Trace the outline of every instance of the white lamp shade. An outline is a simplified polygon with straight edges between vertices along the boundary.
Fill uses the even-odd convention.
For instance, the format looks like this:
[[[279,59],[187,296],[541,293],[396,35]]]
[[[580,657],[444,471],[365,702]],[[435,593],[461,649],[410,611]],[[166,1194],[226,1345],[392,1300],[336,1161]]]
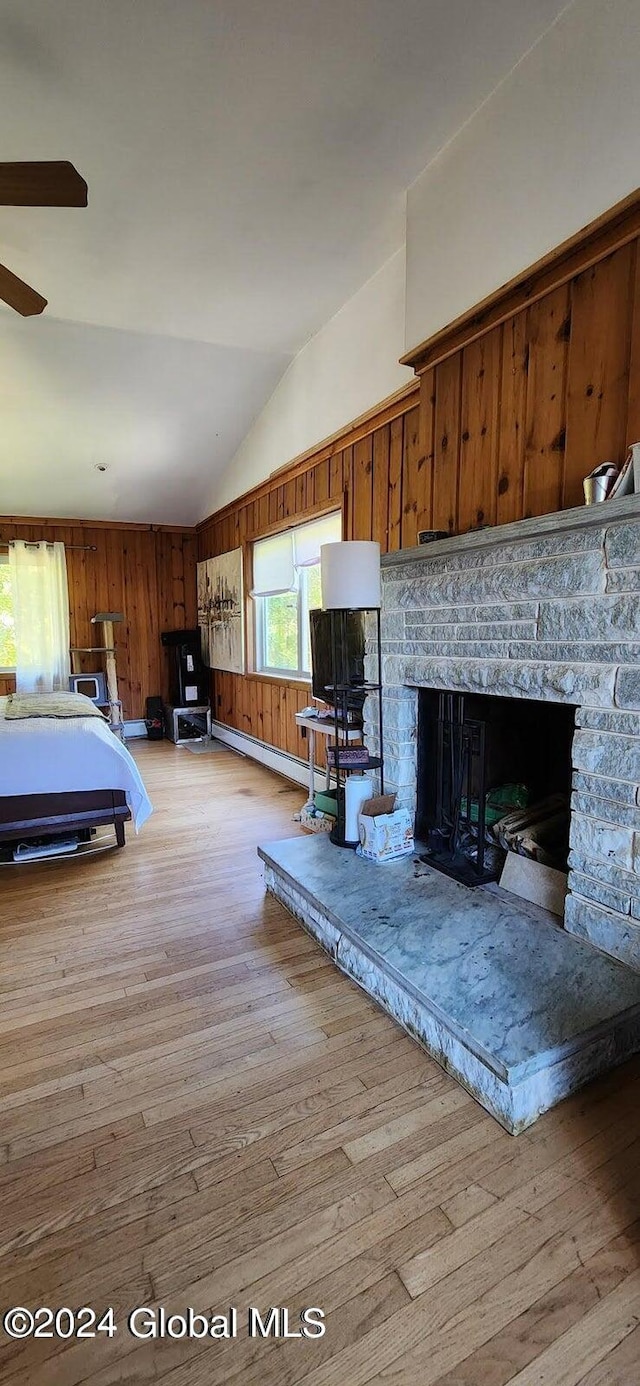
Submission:
[[[345,541],[335,543],[323,544],[320,551],[321,563],[322,604],[324,609],[346,609],[379,608],[381,604],[380,571],[380,546],[378,542],[362,541]]]

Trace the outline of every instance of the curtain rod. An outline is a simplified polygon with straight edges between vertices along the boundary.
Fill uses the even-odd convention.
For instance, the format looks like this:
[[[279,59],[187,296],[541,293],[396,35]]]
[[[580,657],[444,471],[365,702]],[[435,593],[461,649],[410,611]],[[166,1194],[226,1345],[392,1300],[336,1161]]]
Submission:
[[[97,552],[97,545],[93,544],[85,545],[69,544],[65,544],[64,548],[69,550]],[[53,547],[53,541],[25,541],[28,546],[35,546],[41,542],[45,542],[48,547]],[[8,548],[14,545],[14,540],[8,541],[4,540],[0,540],[0,548]]]

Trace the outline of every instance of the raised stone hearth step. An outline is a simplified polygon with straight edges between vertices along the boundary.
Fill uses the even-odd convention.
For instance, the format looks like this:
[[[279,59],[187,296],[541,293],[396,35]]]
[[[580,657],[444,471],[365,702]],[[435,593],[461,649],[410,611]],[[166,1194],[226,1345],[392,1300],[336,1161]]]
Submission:
[[[289,839],[259,847],[267,886],[334,958],[338,966],[379,1002],[512,1133],[517,1133],[568,1094],[640,1049],[640,975],[566,932],[541,911],[494,887],[470,889],[421,864],[418,876],[412,857],[378,867],[334,846],[324,836]]]

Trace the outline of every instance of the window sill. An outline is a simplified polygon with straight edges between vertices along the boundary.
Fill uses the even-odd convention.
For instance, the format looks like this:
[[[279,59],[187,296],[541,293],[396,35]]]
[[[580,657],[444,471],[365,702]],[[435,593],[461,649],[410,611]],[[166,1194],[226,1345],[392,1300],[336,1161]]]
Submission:
[[[257,671],[253,672],[249,672],[248,677],[266,683],[279,683],[294,684],[301,687],[310,688],[311,684],[311,676],[303,676],[292,672],[292,673],[273,671]]]

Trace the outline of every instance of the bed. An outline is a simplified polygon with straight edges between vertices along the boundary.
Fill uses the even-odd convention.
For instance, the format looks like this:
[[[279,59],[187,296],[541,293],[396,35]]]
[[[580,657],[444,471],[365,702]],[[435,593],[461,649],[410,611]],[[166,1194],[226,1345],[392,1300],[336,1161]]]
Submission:
[[[0,841],[50,836],[66,831],[79,831],[87,835],[92,829],[109,824],[114,826],[118,848],[125,845],[125,822],[132,819],[137,832],[153,810],[136,764],[124,744],[111,731],[104,717],[95,715],[95,708],[88,698],[74,704],[77,711],[69,716],[70,702],[62,713],[48,712],[47,707],[60,707],[60,700],[77,700],[81,694],[61,694],[39,696],[39,714],[16,717],[11,697],[0,697]]]

